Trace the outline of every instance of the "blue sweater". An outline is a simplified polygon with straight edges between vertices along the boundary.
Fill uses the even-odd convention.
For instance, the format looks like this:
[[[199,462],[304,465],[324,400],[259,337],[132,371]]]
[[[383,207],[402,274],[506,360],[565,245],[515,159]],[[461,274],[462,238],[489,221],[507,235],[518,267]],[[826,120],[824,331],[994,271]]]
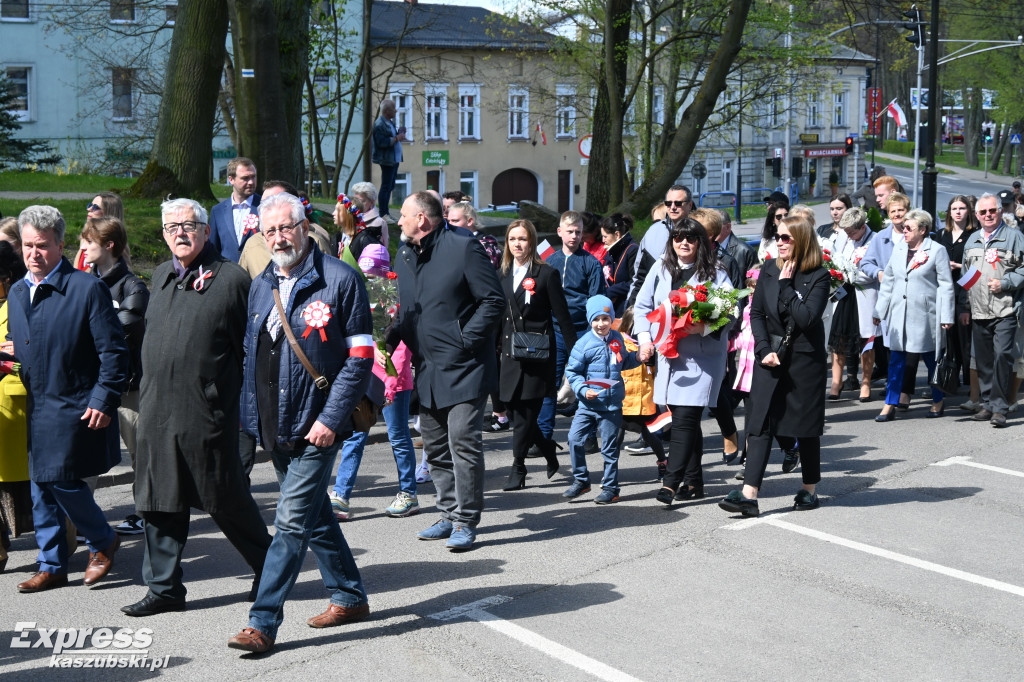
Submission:
[[[585,335],[577,341],[567,362],[565,372],[571,387],[583,406],[595,411],[611,411],[620,410],[626,393],[620,371],[636,368],[640,364],[634,351],[627,351],[622,336],[618,331],[612,330],[606,340],[592,332]],[[603,391],[598,387],[585,384],[589,379],[609,379],[619,381],[611,388]],[[623,362],[618,362],[609,348],[610,343],[617,341],[620,347],[619,353]],[[584,395],[590,389],[599,391],[599,395],[593,400],[587,400]]]
[[[554,268],[559,274],[568,308],[577,332],[586,331],[589,327],[586,315],[586,302],[590,297],[605,293],[606,287],[601,263],[592,255],[580,247],[576,252],[567,257],[561,249],[547,258],[546,263]],[[563,335],[568,330],[560,330]]]

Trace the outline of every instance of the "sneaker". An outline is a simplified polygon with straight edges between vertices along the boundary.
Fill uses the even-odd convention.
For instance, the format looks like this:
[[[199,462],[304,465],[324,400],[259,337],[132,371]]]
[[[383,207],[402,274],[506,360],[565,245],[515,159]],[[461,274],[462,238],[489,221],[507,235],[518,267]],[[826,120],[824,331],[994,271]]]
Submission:
[[[445,519],[440,519],[428,528],[418,533],[417,537],[422,540],[434,540],[445,539],[452,535],[453,529],[453,524],[449,521]]]
[[[974,413],[978,412],[981,408],[981,403],[967,400],[960,404],[960,409],[970,412]]]
[[[337,520],[341,521],[350,519],[352,516],[348,499],[342,498],[332,491],[329,494],[333,514]]]
[[[620,498],[618,493],[607,489],[605,489],[595,497],[594,502],[597,504],[605,505],[617,502]]]
[[[570,487],[562,494],[563,497],[569,499],[573,499],[591,491],[591,487],[588,482],[574,481]]]
[[[510,427],[510,422],[507,418],[502,422],[499,417],[492,415],[489,424],[485,425],[485,431],[494,432],[499,432],[508,430]]]
[[[625,446],[625,450],[632,455],[640,455],[652,453],[654,452],[641,437],[631,444]]]
[[[798,449],[784,450],[784,457],[782,465],[782,473],[790,473],[798,466],[800,459],[800,454]]]
[[[430,467],[424,464],[417,468],[416,475],[416,481],[420,484],[430,482],[433,480],[430,474],[429,468]]]
[[[390,517],[406,517],[417,514],[421,511],[416,496],[400,490],[394,501],[385,511],[386,515]]]
[[[805,511],[817,509],[820,504],[818,496],[814,493],[802,489],[795,495],[793,508],[796,510]]]
[[[144,533],[143,520],[135,514],[131,514],[121,523],[114,527],[115,534],[124,535],[136,535]]]
[[[420,421],[420,417],[421,416],[417,415],[410,428],[418,434],[422,434],[420,429],[421,425]]]
[[[445,547],[450,550],[455,551],[465,551],[471,549],[475,540],[476,534],[474,528],[463,524],[458,524],[451,532]]]

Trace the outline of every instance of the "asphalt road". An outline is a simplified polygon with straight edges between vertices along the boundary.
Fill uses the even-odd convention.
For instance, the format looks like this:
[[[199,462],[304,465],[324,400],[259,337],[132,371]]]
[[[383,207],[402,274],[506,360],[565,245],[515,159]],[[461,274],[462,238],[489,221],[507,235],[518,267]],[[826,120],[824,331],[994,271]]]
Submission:
[[[812,512],[790,512],[800,473],[782,475],[777,451],[762,491],[762,516],[753,523],[722,511],[715,503],[735,486],[736,467],[721,463],[721,441],[713,420],[705,420],[707,499],[666,508],[653,500],[657,487],[653,457],[622,455],[622,502],[602,508],[592,503],[593,493],[569,504],[559,496],[567,484],[566,469],[550,483],[532,459],[527,490],[500,491],[510,458],[508,433],[484,435],[488,467],[486,509],[476,548],[466,554],[450,554],[438,543],[416,541],[415,533],[433,522],[432,485],[421,486],[422,515],[390,519],[382,513],[396,491],[394,464],[388,444],[369,446],[353,498],[355,517],[341,525],[364,576],[373,615],[365,622],[328,630],[311,630],[303,622],[324,609],[328,600],[311,556],[291,595],[275,651],[264,657],[239,656],[225,641],[247,623],[249,576],[241,559],[205,515],[195,515],[184,564],[190,610],[143,619],[128,619],[118,608],[142,598],[140,536],[127,539],[109,576],[91,590],[80,583],[87,557],[82,549],[72,558],[70,586],[41,594],[19,595],[14,587],[35,569],[33,535],[15,538],[8,570],[0,576],[0,677],[11,679],[240,679],[605,680],[718,679],[1017,679],[1024,656],[1024,585],[1020,531],[1024,514],[1021,415],[1001,430],[966,420],[966,413],[948,406],[944,419],[923,419],[927,401],[919,399],[893,423],[872,422],[882,403],[847,400],[829,404],[823,454],[822,508]],[[53,652],[34,630],[16,634],[20,622],[40,628],[151,628],[149,655],[167,665],[162,670],[49,669]],[[258,464],[252,488],[266,521],[271,522],[278,488],[269,463]],[[130,485],[99,488],[96,498],[114,524],[133,509]],[[13,641],[41,644],[35,648],[14,648]],[[601,457],[589,458],[596,478]],[[563,442],[569,420],[559,419]]]

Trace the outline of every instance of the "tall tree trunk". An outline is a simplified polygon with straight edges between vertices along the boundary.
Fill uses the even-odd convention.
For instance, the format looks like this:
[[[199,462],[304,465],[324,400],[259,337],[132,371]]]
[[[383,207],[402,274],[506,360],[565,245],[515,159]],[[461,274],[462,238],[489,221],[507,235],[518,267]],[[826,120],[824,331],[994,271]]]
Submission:
[[[995,140],[989,168],[994,171],[998,171],[1000,162],[1003,152],[1007,146],[1009,135],[1006,130],[1005,124],[1001,124],[998,128],[998,135]]]
[[[609,135],[608,146],[609,150],[608,179],[608,206],[615,205],[621,202],[625,191],[625,172],[624,151],[622,142],[625,113],[623,105],[627,75],[628,44],[630,39],[632,8],[630,0],[607,0],[604,37],[605,77],[604,86],[608,93]]]
[[[964,103],[964,126],[963,130],[965,162],[972,167],[978,166],[979,160],[979,148],[982,141],[982,135],[981,126],[983,117],[982,100],[982,92],[980,88],[971,88],[963,87],[961,91],[961,96]]]
[[[693,101],[685,110],[678,130],[662,158],[644,182],[626,201],[615,207],[614,211],[639,215],[645,214],[656,202],[662,200],[666,191],[675,181],[687,163],[700,137],[704,123],[713,112],[716,101],[725,88],[727,76],[740,50],[745,23],[753,0],[731,0],[728,15],[718,47],[708,66],[704,80]]]
[[[307,0],[274,0],[274,6],[278,20],[278,48],[285,117],[284,121],[287,132],[287,142],[292,156],[291,165],[297,177],[303,165],[302,128],[302,113],[305,96],[305,81],[309,72],[309,28],[311,20],[311,2]]]
[[[608,167],[611,162],[610,133],[611,118],[608,112],[609,107],[607,91],[602,85],[597,90],[597,98],[593,115],[592,144],[587,177],[586,210],[598,214],[603,214],[609,205],[609,176]],[[603,83],[605,64],[600,67],[601,82]]]
[[[178,5],[166,70],[164,92],[158,115],[157,129],[150,159],[143,173],[129,191],[132,196],[163,197],[169,194],[210,200],[214,198],[210,188],[210,169],[212,161],[212,138],[217,99],[209,93],[219,92],[228,22],[228,12],[225,0],[181,0]]]

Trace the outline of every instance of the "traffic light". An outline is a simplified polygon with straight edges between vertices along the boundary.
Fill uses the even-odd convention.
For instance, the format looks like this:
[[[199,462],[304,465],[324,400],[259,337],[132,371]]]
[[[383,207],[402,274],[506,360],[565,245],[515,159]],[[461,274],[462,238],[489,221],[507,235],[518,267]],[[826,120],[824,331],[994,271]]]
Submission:
[[[911,22],[902,24],[903,28],[910,31],[910,35],[904,37],[905,39],[914,45],[915,49],[921,49],[924,43],[923,28],[923,24],[920,10],[915,7],[908,11],[902,14],[911,20]]]
[[[845,138],[845,150],[847,154],[852,154],[854,150],[854,139],[851,135]]]

